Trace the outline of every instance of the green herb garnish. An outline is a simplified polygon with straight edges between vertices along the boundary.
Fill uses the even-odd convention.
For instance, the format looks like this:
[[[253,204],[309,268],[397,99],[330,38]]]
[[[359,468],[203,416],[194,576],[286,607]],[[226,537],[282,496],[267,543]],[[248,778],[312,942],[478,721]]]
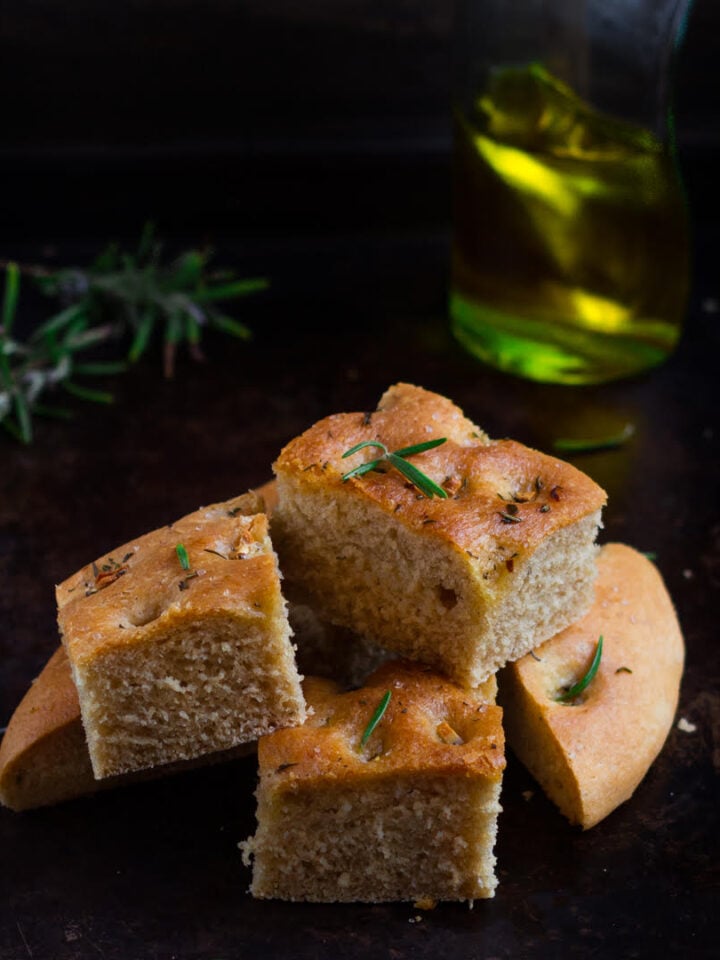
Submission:
[[[654,551],[647,551],[649,552],[644,552],[643,554],[646,558],[652,562],[655,562],[657,559],[657,553]]]
[[[571,687],[564,693],[554,698],[559,702],[568,702],[572,700],[585,690],[594,678],[598,670],[602,654],[603,642],[602,634],[599,638],[594,656],[590,666],[587,672],[581,680]]]
[[[632,674],[632,670],[626,666],[621,666],[615,670],[615,674],[624,673]]]
[[[185,344],[192,359],[202,359],[201,344],[203,330],[213,328],[242,339],[250,339],[250,331],[243,323],[224,315],[215,302],[238,298],[268,287],[265,278],[237,279],[232,272],[208,272],[209,251],[191,249],[170,262],[163,262],[161,244],[157,241],[152,224],[147,224],[137,250],[124,253],[112,244],[89,267],[54,269],[0,262],[6,273],[0,316],[0,424],[17,440],[26,444],[32,442],[32,417],[38,415],[64,419],[72,418],[72,410],[44,403],[45,397],[60,390],[82,400],[105,404],[113,402],[112,394],[77,382],[86,377],[104,377],[122,373],[145,353],[157,333],[164,340],[163,363],[165,377],[173,377],[177,350]],[[45,295],[57,302],[50,316],[24,340],[14,338],[13,327],[18,308],[21,273],[33,278]],[[82,362],[90,349],[101,347],[106,351],[123,339],[123,357]]]
[[[449,498],[447,492],[434,481],[415,466],[407,461],[406,457],[432,449],[446,442],[447,438],[440,438],[390,452],[381,441],[363,441],[343,453],[342,458],[346,458],[366,447],[376,447],[384,452],[380,458],[362,464],[342,476],[343,483],[353,477],[359,477],[366,473],[377,469],[382,462],[388,462],[404,476],[428,498],[436,496],[445,499]]]
[[[553,443],[553,447],[557,452],[579,453],[592,452],[620,447],[635,433],[635,426],[631,423],[627,423],[619,433],[605,437],[597,438],[558,438]]]
[[[382,719],[390,701],[392,693],[388,690],[383,697],[380,703],[374,713],[364,732],[360,741],[360,748],[364,747],[370,737]]]
[[[175,548],[177,556],[183,570],[190,570],[190,563],[187,551],[185,547],[182,543],[178,543]]]

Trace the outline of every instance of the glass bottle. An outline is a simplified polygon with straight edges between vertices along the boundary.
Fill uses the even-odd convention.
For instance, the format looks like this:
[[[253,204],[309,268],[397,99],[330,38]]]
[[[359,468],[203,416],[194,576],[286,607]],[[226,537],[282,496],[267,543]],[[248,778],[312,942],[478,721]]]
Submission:
[[[673,351],[680,334],[686,306],[689,266],[687,211],[675,158],[670,92],[673,64],[690,3],[683,0],[459,0],[458,9],[454,121],[455,127],[452,280],[450,310],[454,334],[475,356],[498,367],[536,380],[565,383],[594,383],[627,376],[660,363]]]

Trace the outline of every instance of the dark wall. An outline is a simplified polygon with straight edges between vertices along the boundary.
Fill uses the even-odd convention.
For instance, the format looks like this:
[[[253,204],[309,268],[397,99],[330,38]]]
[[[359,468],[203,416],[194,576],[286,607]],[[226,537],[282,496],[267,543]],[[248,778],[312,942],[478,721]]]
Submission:
[[[4,184],[1,233],[33,235],[43,231],[132,230],[145,216],[154,215],[172,230],[306,230],[386,223],[414,225],[441,221],[447,216],[446,189],[450,140],[448,119],[452,0],[118,0],[25,0],[0,4],[0,175]],[[720,145],[713,64],[720,21],[720,5],[714,0],[696,0],[679,73],[678,122],[684,149],[706,155]]]

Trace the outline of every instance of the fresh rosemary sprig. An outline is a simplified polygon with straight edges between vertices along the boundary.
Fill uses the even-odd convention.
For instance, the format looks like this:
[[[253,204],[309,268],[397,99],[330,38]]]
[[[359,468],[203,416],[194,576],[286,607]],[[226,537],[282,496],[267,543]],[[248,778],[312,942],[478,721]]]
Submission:
[[[120,374],[145,353],[157,332],[164,339],[163,368],[166,377],[173,377],[177,350],[184,343],[193,359],[202,359],[201,342],[203,329],[214,328],[245,340],[252,335],[243,323],[224,314],[215,304],[267,288],[265,278],[237,279],[232,272],[207,272],[209,252],[193,248],[168,264],[162,261],[162,244],[156,240],[152,224],[147,224],[136,252],[125,253],[112,244],[87,269],[69,268],[54,270],[36,266],[20,267],[14,263],[5,263],[5,280],[0,329],[0,423],[20,442],[31,443],[33,415],[69,418],[73,413],[65,408],[45,405],[43,396],[60,388],[77,398],[98,403],[112,403],[113,395],[78,382],[79,378]],[[21,272],[32,277],[47,296],[56,299],[61,307],[22,341],[12,336],[18,305]],[[80,355],[92,348],[119,340],[125,340],[122,359],[81,362]]]
[[[391,698],[392,692],[388,690],[384,695],[380,703],[371,718],[360,740],[360,748],[364,747],[372,734],[382,719],[386,711]]]
[[[353,477],[358,477],[377,468],[381,462],[385,461],[391,464],[427,497],[432,498],[436,496],[447,499],[448,495],[446,491],[434,481],[415,466],[407,461],[406,457],[437,447],[446,442],[447,438],[439,438],[390,452],[381,441],[362,441],[343,453],[342,458],[346,458],[366,447],[375,447],[383,451],[382,456],[372,461],[364,463],[343,475],[342,479],[343,483]]]
[[[575,699],[578,695],[584,691],[594,678],[598,670],[602,656],[603,640],[602,634],[598,641],[593,659],[588,670],[581,680],[572,686],[564,693],[555,698],[557,702],[566,703]]]
[[[584,453],[612,449],[622,446],[636,432],[633,423],[627,423],[619,433],[610,436],[595,438],[559,438],[553,441],[553,447],[557,452],[578,453]]]

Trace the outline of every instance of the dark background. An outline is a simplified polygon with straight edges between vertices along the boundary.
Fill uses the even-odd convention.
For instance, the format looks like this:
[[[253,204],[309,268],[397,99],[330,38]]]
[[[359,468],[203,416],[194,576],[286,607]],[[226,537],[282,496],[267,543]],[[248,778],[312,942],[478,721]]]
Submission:
[[[0,132],[1,231],[9,238],[131,233],[150,215],[169,233],[304,233],[361,227],[390,229],[448,225],[452,6],[451,0],[280,0],[76,0],[71,5],[60,0],[4,0],[0,7],[0,101],[3,105]],[[716,64],[720,6],[713,0],[696,0],[678,73],[677,112],[679,139],[691,198],[717,214],[719,193],[713,182],[720,141]]]
[[[673,728],[664,751],[632,799],[588,834],[572,830],[510,756],[497,849],[500,886],[493,902],[442,906],[414,924],[411,905],[312,906],[253,902],[235,844],[254,830],[255,763],[242,761],[21,815],[0,809],[0,960],[228,960],[243,957],[387,960],[716,957],[720,933],[718,910],[720,723],[717,640],[720,534],[717,505],[720,207],[717,61],[720,3],[696,0],[678,73],[677,112],[680,152],[694,223],[694,279],[682,346],[666,365],[649,375],[589,389],[551,387],[517,380],[482,367],[460,349],[448,332],[446,304],[449,254],[451,3],[440,0],[147,0],[143,2],[0,0],[0,257],[84,264],[110,237],[136,238],[145,219],[153,217],[172,245],[211,241],[221,263],[272,278],[270,291],[237,307],[256,335],[249,345],[209,335],[206,365],[180,357],[174,381],[161,380],[159,350],[110,385],[117,402],[108,408],[75,402],[76,419],[68,424],[37,420],[35,443],[26,449],[0,436],[0,727],[58,643],[52,587],[89,559],[205,503],[223,499],[268,479],[272,460],[291,437],[330,411],[370,409],[388,385],[403,378],[449,395],[493,436],[510,436],[545,450],[556,436],[612,433],[630,420],[637,433],[622,449],[576,459],[610,494],[602,537],[655,553],[683,625],[689,652],[679,714],[697,726],[693,734]],[[40,320],[48,306],[23,284],[21,324]]]

